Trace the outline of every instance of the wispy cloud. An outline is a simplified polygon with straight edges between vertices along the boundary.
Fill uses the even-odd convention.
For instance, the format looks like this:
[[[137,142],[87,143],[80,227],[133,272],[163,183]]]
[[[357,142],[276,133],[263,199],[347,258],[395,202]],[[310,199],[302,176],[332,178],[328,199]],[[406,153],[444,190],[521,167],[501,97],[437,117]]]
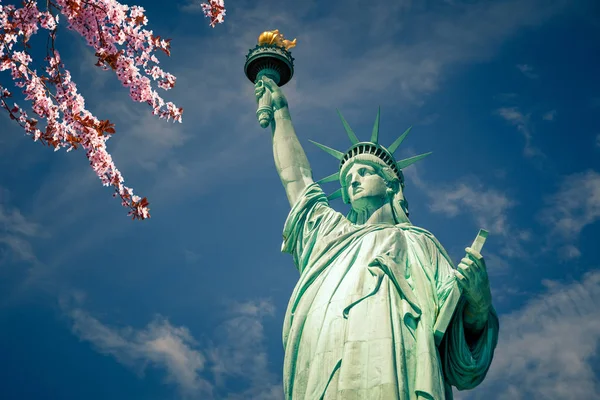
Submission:
[[[187,1],[183,4],[179,6],[179,9],[184,12],[195,13],[202,13],[203,11],[201,5],[203,3],[208,3],[208,1],[204,0],[185,0]]]
[[[157,316],[144,328],[137,330],[131,327],[115,328],[104,324],[79,306],[75,298],[63,298],[60,303],[64,311],[71,321],[73,333],[82,340],[91,343],[100,353],[112,356],[119,362],[133,369],[141,375],[149,365],[166,370],[166,381],[175,384],[186,397],[200,393],[212,396],[212,389],[210,384],[200,376],[200,372],[205,368],[206,359],[204,355],[195,348],[197,344],[187,328],[173,326],[165,317]]]
[[[581,252],[575,245],[571,244],[567,244],[563,246],[562,246],[558,249],[558,253],[561,258],[565,260],[573,259],[581,257],[582,253]]]
[[[158,315],[145,327],[137,329],[129,326],[115,327],[103,323],[81,307],[84,296],[81,292],[61,298],[60,304],[65,314],[69,318],[73,333],[82,340],[91,343],[98,352],[111,356],[118,362],[132,369],[142,377],[149,366],[164,370],[166,375],[165,381],[176,386],[182,399],[242,399],[273,400],[280,399],[283,390],[277,376],[270,371],[264,344],[265,338],[262,320],[273,315],[274,307],[270,301],[262,300],[234,303],[229,306],[228,318],[216,331],[214,339],[209,340],[207,345],[201,346],[186,326],[174,326],[166,317]],[[247,386],[238,392],[232,392],[223,385],[230,378],[247,380]]]
[[[230,400],[256,399],[265,400],[280,400],[283,392],[279,375],[269,370],[268,354],[264,345],[266,339],[262,320],[266,317],[272,317],[275,311],[274,306],[270,300],[259,300],[247,302],[233,302],[229,305],[228,320],[217,329],[213,346],[208,352],[208,356],[212,364],[211,370],[216,382],[224,383],[226,378],[234,379],[240,382],[246,382],[246,387],[241,393],[228,393],[226,398]]]
[[[564,177],[555,193],[546,198],[546,205],[540,213],[540,219],[550,230],[550,241],[558,240],[565,246],[560,248],[560,252],[569,259],[580,255],[579,250],[575,246],[580,234],[585,227],[594,223],[600,219],[600,173],[593,170],[586,171]]]
[[[563,0],[546,3],[536,0],[491,2],[480,4],[464,4],[449,11],[445,6],[433,7],[426,12],[407,1],[395,2],[391,9],[387,3],[384,11],[377,7],[364,7],[363,1],[354,0],[332,5],[331,13],[321,15],[319,19],[306,21],[284,12],[276,16],[287,22],[286,34],[302,33],[294,50],[294,58],[304,61],[302,74],[285,87],[295,113],[308,114],[314,119],[314,109],[343,108],[359,114],[366,111],[364,105],[371,101],[382,103],[381,94],[385,94],[385,103],[415,105],[422,104],[431,93],[435,92],[446,73],[459,65],[493,56],[500,43],[524,26],[536,25],[558,12],[567,3]],[[349,18],[361,26],[385,27],[385,32],[370,30],[370,37],[363,37],[365,30],[348,23]],[[244,19],[258,18],[269,5],[261,2],[261,8],[244,14]],[[412,40],[400,40],[394,31],[400,31]],[[303,85],[295,86],[300,78]],[[401,21],[394,25],[390,21]]]
[[[34,252],[31,242],[34,238],[46,237],[46,233],[42,230],[41,226],[32,220],[24,216],[19,209],[12,206],[9,202],[8,191],[0,187],[0,243],[7,247],[10,251],[7,255],[0,260],[1,265],[5,260],[6,256],[11,256],[12,260],[27,262],[37,266],[39,262]]]
[[[536,79],[540,76],[534,72],[534,68],[531,66],[527,64],[519,64],[515,67],[528,78],[532,79]]]
[[[432,114],[429,114],[425,116],[419,121],[414,124],[417,125],[421,125],[423,126],[432,125],[436,123],[440,116],[440,114],[436,113]]]
[[[507,230],[507,210],[513,206],[514,202],[509,199],[505,194],[493,189],[485,188],[480,184],[475,184],[469,185],[463,182],[459,182],[446,190],[440,190],[436,195],[431,197],[430,211],[439,213],[443,213],[450,217],[458,215],[465,208],[474,213],[474,217],[479,225],[484,226],[497,233],[506,234]]]
[[[503,107],[496,110],[495,113],[512,125],[516,127],[518,131],[522,134],[525,140],[524,155],[531,158],[536,157],[544,157],[544,154],[536,147],[532,145],[533,137],[529,114],[525,115],[516,107]]]
[[[594,359],[600,338],[600,271],[593,271],[584,276],[581,281],[567,284],[550,281],[544,281],[547,292],[531,300],[521,309],[510,314],[502,316],[500,320],[501,332],[494,359],[488,375],[481,386],[471,393],[460,398],[473,399],[542,399],[591,398],[600,390],[594,370]]]
[[[543,120],[548,121],[552,121],[556,118],[557,112],[556,110],[551,110],[547,112],[542,116],[542,118]]]
[[[429,197],[430,201],[429,207],[432,212],[443,214],[448,217],[453,217],[466,212],[472,215],[478,225],[498,234],[505,235],[509,234],[509,227],[507,221],[508,217],[507,212],[516,204],[506,194],[494,189],[485,187],[476,178],[464,179],[451,184],[435,185],[428,183],[421,177],[417,166],[412,166],[405,171],[406,176]]]
[[[496,189],[484,186],[476,177],[463,178],[453,183],[435,184],[428,182],[421,177],[418,167],[414,165],[404,171],[405,176],[416,186],[424,192],[429,199],[429,207],[430,211],[452,218],[459,215],[469,215],[477,227],[486,229],[500,238],[500,246],[497,254],[486,250],[486,257],[488,264],[496,274],[506,272],[509,266],[508,259],[526,259],[530,257],[530,252],[524,247],[532,241],[531,232],[514,226],[509,220],[509,212],[517,204],[508,194]]]
[[[184,258],[187,264],[195,264],[202,258],[201,255],[194,251],[187,249],[185,250],[184,251]]]

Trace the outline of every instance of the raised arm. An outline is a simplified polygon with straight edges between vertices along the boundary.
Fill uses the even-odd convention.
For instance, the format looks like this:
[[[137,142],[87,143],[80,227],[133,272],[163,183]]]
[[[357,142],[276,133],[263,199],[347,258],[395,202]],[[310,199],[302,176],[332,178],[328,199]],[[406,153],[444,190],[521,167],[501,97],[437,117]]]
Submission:
[[[287,100],[281,90],[272,79],[262,76],[262,82],[257,83],[255,87],[255,94],[257,99],[261,98],[267,89],[270,91],[274,113],[273,118],[270,122],[272,131],[273,149],[276,168],[286,192],[290,205],[293,206],[305,187],[313,183],[312,172],[308,160],[302,147],[297,137],[291,120]]]

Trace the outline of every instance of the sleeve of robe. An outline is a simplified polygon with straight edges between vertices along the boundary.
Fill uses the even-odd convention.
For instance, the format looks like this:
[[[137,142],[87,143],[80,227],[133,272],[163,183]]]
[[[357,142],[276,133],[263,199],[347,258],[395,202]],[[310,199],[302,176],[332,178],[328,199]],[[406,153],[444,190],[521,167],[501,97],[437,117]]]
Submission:
[[[459,302],[457,308],[440,345],[440,352],[446,384],[454,386],[460,390],[466,390],[474,388],[483,381],[491,364],[498,338],[499,324],[495,310],[491,310],[486,324],[478,337],[472,338],[467,342],[463,318],[463,314],[466,303],[463,297]],[[447,297],[452,286],[456,284],[452,264],[443,248],[432,252],[438,260],[431,260],[437,267],[436,283],[440,302]]]
[[[312,183],[306,187],[292,208],[284,225],[282,251],[293,255],[294,263],[302,276],[310,258],[317,258],[327,250],[322,239],[333,231],[340,233],[350,224],[343,215],[337,212],[330,207],[325,194],[317,183]]]

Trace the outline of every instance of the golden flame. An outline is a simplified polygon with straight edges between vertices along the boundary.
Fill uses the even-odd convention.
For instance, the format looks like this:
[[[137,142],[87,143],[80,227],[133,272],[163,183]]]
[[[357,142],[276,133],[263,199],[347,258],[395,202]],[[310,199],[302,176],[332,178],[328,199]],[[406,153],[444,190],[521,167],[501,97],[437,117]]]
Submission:
[[[291,41],[285,40],[283,35],[276,29],[272,31],[266,31],[260,34],[258,38],[258,45],[276,45],[284,48],[287,50],[296,46],[296,39]]]

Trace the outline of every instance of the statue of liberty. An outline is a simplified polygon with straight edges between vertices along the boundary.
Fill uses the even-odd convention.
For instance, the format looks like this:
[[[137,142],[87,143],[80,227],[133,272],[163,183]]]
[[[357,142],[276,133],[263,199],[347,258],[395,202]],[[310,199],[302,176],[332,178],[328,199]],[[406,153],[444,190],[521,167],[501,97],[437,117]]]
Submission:
[[[397,162],[393,155],[408,133],[409,129],[387,148],[379,144],[379,112],[369,141],[361,142],[341,115],[342,122],[352,144],[349,150],[342,152],[314,143],[339,161],[339,171],[317,182],[313,181],[311,168],[294,130],[287,101],[280,87],[266,73],[256,77],[255,98],[273,112],[262,116],[261,126],[271,125],[275,165],[292,208],[284,225],[282,251],[291,254],[300,275],[288,305],[283,328],[283,342],[285,351],[283,386],[286,400],[353,399],[452,400],[452,385],[460,390],[472,389],[482,382],[489,368],[497,342],[499,323],[492,304],[490,287],[484,259],[476,249],[466,248],[466,255],[455,270],[446,251],[430,232],[411,224],[403,191],[405,183],[402,169],[428,155],[424,154]],[[337,196],[351,205],[351,211],[345,216],[334,210],[328,202]],[[342,187],[328,197],[318,183],[339,181]],[[446,327],[438,328],[442,319],[447,319]],[[453,298],[457,299],[449,311],[447,306]]]

